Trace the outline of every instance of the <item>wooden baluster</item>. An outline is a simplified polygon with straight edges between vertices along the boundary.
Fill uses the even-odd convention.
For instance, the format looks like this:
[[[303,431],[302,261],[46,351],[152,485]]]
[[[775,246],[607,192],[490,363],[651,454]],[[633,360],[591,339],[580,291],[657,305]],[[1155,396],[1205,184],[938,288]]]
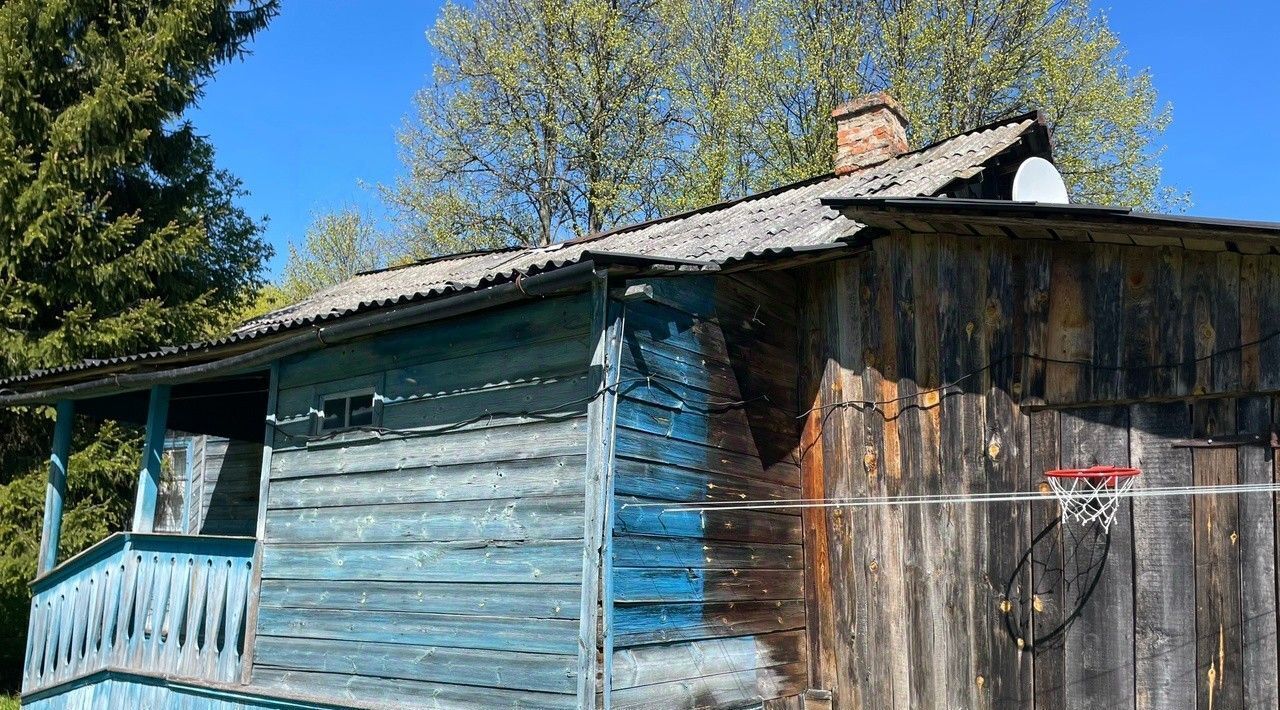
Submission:
[[[76,585],[72,582],[63,585],[63,592],[60,599],[65,617],[59,625],[56,665],[54,679],[59,680],[65,677],[71,653],[71,642],[75,629]]]
[[[35,688],[40,677],[44,657],[45,641],[48,631],[49,614],[45,595],[41,593],[34,596],[31,603],[32,613],[30,627],[30,631],[28,635],[24,669],[23,691],[27,692]]]
[[[153,559],[157,569],[153,584],[153,598],[150,615],[150,633],[142,655],[142,665],[136,667],[140,670],[150,670],[154,668],[160,650],[165,642],[165,631],[171,581],[174,571],[175,560],[173,554],[155,553]]]
[[[102,614],[102,625],[96,658],[99,669],[109,665],[115,645],[117,630],[119,605],[125,590],[124,586],[127,552],[120,552],[112,558],[108,571],[108,584],[104,586],[104,606]]]
[[[208,559],[202,556],[196,557],[190,589],[190,596],[186,616],[187,637],[184,644],[177,672],[182,676],[193,677],[198,667],[198,659],[202,643],[204,613],[210,574],[210,564]]]
[[[48,592],[48,614],[49,624],[45,639],[45,644],[40,671],[40,685],[46,684],[51,678],[53,672],[57,665],[57,645],[60,627],[63,622],[61,585],[51,588]]]
[[[158,568],[155,552],[139,552],[138,582],[133,607],[133,622],[127,644],[127,649],[123,657],[125,668],[132,669],[141,667],[142,658],[152,622],[150,618],[150,610],[153,594],[154,580]]]
[[[71,642],[69,649],[69,657],[64,678],[71,678],[80,671],[83,662],[85,637],[87,636],[89,603],[93,595],[96,586],[92,568],[81,571],[74,581],[75,597]]]
[[[169,612],[167,616],[167,635],[163,652],[158,661],[165,673],[175,673],[178,669],[183,645],[188,641],[184,636],[184,625],[190,594],[190,586],[197,561],[196,556],[188,553],[177,556],[170,596]]]
[[[131,545],[126,545],[123,555],[124,573],[121,580],[121,597],[118,603],[116,621],[111,641],[110,653],[104,654],[104,662],[122,666],[126,663],[131,645],[131,637],[132,633],[131,622],[140,581],[140,553],[134,550]]]
[[[206,641],[201,660],[200,677],[207,678],[216,672],[219,648],[219,638],[227,596],[229,564],[224,560],[213,558],[213,571],[206,611]]]
[[[217,679],[229,682],[238,679],[240,661],[242,657],[243,626],[247,607],[247,597],[252,565],[250,561],[229,558],[231,565],[228,586],[228,599],[225,616],[226,640],[221,651],[219,667]]]

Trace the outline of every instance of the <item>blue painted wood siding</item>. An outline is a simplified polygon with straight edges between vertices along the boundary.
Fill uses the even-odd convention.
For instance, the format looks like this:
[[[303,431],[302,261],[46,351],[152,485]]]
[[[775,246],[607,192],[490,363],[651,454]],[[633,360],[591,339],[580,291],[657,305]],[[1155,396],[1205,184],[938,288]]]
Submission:
[[[575,704],[584,513],[586,409],[596,383],[591,380],[590,298],[576,296],[552,299],[389,334],[281,362],[275,415],[279,421],[271,464],[252,684],[261,689],[337,701],[458,704],[573,708]],[[383,433],[351,432],[323,441],[305,439],[316,432],[311,414],[329,393],[375,391]]]
[[[747,276],[653,280],[657,300],[628,303],[626,310],[620,397],[617,413],[613,542],[613,708],[727,708],[802,693],[807,679],[801,517],[792,511],[662,512],[662,507],[636,507],[627,504],[798,498],[800,481],[795,449],[798,439],[796,414],[797,348],[794,289],[789,279],[776,274],[767,281]]]

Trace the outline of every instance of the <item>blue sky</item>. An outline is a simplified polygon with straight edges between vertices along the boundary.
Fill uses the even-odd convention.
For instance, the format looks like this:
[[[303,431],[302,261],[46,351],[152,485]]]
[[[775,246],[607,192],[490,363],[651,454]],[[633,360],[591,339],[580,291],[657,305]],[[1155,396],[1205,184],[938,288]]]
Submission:
[[[377,211],[379,202],[371,185],[393,181],[400,168],[394,133],[410,112],[413,93],[425,84],[432,60],[424,33],[433,23],[440,4],[437,0],[295,0],[284,3],[283,13],[255,41],[250,59],[223,67],[191,119],[216,145],[219,164],[238,175],[252,194],[242,202],[252,215],[269,217],[268,238],[278,251],[270,266],[273,275],[279,273],[290,241],[299,242],[313,214],[354,204]],[[1174,105],[1174,123],[1164,136],[1165,182],[1192,193],[1192,214],[1279,221],[1280,118],[1280,4],[1270,0],[1227,0],[1212,3],[1171,0],[1164,2],[1098,3],[1129,50],[1130,66],[1151,68],[1161,97]]]

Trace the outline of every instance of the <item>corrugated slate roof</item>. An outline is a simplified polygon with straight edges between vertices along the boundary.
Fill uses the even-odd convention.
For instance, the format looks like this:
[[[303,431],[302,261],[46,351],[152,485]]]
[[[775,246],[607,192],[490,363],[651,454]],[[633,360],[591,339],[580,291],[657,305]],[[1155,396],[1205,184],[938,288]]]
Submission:
[[[991,158],[1015,144],[1036,120],[1030,115],[961,135],[846,176],[830,175],[691,212],[546,247],[521,248],[466,254],[435,259],[412,265],[363,274],[245,324],[236,332],[246,334],[274,326],[290,327],[364,309],[484,286],[491,282],[580,261],[584,253],[620,253],[659,258],[696,260],[717,264],[776,251],[830,244],[857,231],[858,225],[821,203],[822,198],[887,196],[906,197],[934,195],[954,180],[974,177]]]
[[[662,260],[691,260],[716,265],[741,259],[832,245],[856,232],[860,225],[821,203],[825,197],[907,197],[935,195],[954,181],[975,177],[991,159],[1013,146],[1038,122],[1035,114],[1028,114],[950,138],[869,168],[843,176],[827,175],[735,200],[546,247],[513,248],[460,254],[363,274],[319,292],[299,302],[247,322],[228,337],[215,341],[182,345],[148,353],[93,360],[10,378],[0,384],[13,385],[47,376],[207,350],[375,308],[466,291],[579,262],[591,254],[623,254]]]

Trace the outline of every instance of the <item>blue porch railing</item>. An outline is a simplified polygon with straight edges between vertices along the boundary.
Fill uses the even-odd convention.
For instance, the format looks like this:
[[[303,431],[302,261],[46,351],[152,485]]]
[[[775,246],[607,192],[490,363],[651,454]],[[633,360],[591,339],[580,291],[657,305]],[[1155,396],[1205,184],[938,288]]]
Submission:
[[[239,680],[245,633],[245,619],[255,540],[251,538],[117,533],[67,561],[32,583],[33,594],[23,682],[24,695],[106,669],[193,680],[231,682]]]

